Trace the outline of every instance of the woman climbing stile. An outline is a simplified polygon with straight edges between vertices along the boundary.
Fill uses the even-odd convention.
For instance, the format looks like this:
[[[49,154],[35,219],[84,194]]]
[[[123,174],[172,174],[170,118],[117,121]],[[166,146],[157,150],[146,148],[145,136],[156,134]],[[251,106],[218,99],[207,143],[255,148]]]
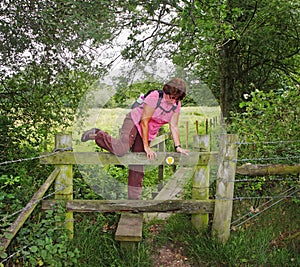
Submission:
[[[174,142],[175,151],[179,153],[188,154],[188,150],[181,148],[180,143],[178,123],[181,106],[181,100],[186,96],[186,85],[184,81],[178,78],[173,78],[163,86],[163,90],[161,92],[154,90],[145,98],[142,104],[134,108],[126,115],[118,139],[99,129],[94,128],[83,133],[81,140],[83,142],[90,140],[94,140],[98,146],[105,149],[118,156],[122,156],[129,151],[136,152],[145,152],[148,159],[153,159],[156,157],[156,153],[150,147],[150,143],[156,136],[161,126],[168,123],[170,126],[171,135]],[[140,165],[129,165],[128,184],[128,199],[140,199],[142,191],[142,186],[144,175],[144,166]]]

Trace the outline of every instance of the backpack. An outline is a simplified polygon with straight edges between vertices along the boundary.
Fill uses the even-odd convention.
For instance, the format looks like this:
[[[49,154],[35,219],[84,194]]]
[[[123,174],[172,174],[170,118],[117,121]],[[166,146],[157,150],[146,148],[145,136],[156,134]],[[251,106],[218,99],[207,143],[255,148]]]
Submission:
[[[175,111],[177,107],[178,103],[178,101],[177,101],[175,106],[174,104],[170,110],[166,110],[160,106],[161,101],[163,97],[163,91],[161,90],[157,90],[159,94],[159,97],[157,103],[156,108],[160,108],[161,109],[165,112],[168,113],[172,111]],[[144,99],[152,92],[156,90],[150,90],[145,94],[140,96],[134,103],[131,108],[133,109],[137,107],[144,108],[141,106],[144,101]]]

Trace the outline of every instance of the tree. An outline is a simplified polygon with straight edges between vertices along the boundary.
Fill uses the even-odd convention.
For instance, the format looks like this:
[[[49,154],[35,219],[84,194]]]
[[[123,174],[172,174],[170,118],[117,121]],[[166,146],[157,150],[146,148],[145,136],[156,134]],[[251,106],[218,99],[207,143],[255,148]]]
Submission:
[[[0,68],[0,96],[1,146],[6,153],[1,154],[1,160],[13,159],[20,155],[20,149],[27,147],[43,148],[48,136],[55,131],[68,127],[71,123],[79,101],[85,92],[97,77],[107,70],[102,62],[97,61],[100,52],[99,47],[106,50],[119,28],[114,26],[120,7],[113,5],[108,1],[92,1],[72,0],[68,1],[56,0],[33,1],[29,0],[8,0],[0,3],[0,57],[1,61]]]
[[[113,29],[117,30],[116,24],[117,6],[111,5],[111,1],[90,1],[72,0],[68,1],[58,0],[45,0],[41,1],[21,0],[9,0],[1,3],[0,8],[1,16],[0,47],[0,51],[2,78],[9,74],[16,73],[23,67],[32,62],[36,62],[50,66],[58,72],[64,68],[83,69],[93,70],[91,67],[91,62],[95,63],[99,55],[97,49],[101,45],[109,45],[109,41],[117,34],[112,32]],[[101,67],[101,62],[96,63]]]
[[[193,70],[206,82],[219,100],[225,117],[229,117],[230,111],[238,111],[244,94],[248,94],[257,88],[266,91],[278,89],[288,85],[299,84],[299,70],[300,26],[299,3],[295,1],[285,1],[221,0],[185,1],[140,1],[139,11],[132,12],[130,25],[132,32],[130,36],[131,44],[124,52],[127,58],[137,58],[146,60],[154,56],[159,56],[158,50],[173,59],[174,63]]]

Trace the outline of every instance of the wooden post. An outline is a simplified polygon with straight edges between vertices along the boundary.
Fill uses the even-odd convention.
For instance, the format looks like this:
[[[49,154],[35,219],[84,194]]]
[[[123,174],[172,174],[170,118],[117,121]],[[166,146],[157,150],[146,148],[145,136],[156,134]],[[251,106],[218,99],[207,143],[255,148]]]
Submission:
[[[193,177],[192,200],[209,200],[209,179],[210,175],[209,158],[209,153],[204,160],[204,156],[200,156],[198,165],[196,166],[195,171]],[[201,152],[210,152],[210,135],[198,135],[194,137],[194,147]],[[209,219],[208,214],[197,214],[192,216],[192,223],[199,232],[203,231],[207,228]]]
[[[230,227],[232,215],[233,198],[234,188],[234,183],[236,168],[236,164],[238,145],[236,144],[238,140],[238,135],[229,134],[227,135],[221,135],[220,150],[220,155],[221,159],[219,165],[217,177],[216,190],[216,197],[213,221],[212,230],[213,235],[217,237],[223,243],[227,241],[230,235]]]
[[[164,167],[163,165],[159,165],[158,168],[158,192],[161,191],[161,190],[163,186]],[[161,152],[165,152],[166,150],[165,141],[161,142],[160,142],[158,146],[158,151]]]
[[[186,148],[188,148],[188,137],[189,133],[188,124],[188,120],[186,123]]]
[[[55,199],[66,200],[72,200],[73,198],[73,166],[71,165],[58,165],[59,168],[60,166],[60,172],[55,182]],[[69,134],[57,134],[55,138],[55,149],[57,150],[72,147],[72,136]],[[66,212],[65,219],[65,228],[69,230],[70,232],[70,236],[69,234],[70,239],[72,239],[74,234],[73,212]]]
[[[206,119],[205,122],[205,130],[206,128],[205,132],[207,135],[209,130],[208,127],[208,119]]]

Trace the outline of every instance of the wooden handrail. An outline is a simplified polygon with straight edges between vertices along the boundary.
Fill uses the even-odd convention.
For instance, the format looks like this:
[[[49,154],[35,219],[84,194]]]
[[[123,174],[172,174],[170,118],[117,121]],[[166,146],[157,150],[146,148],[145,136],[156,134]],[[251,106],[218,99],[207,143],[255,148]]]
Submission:
[[[41,164],[73,164],[71,165],[80,164],[94,164],[107,165],[111,164],[120,165],[151,165],[155,166],[162,165],[170,165],[166,160],[168,157],[172,157],[174,161],[172,165],[191,166],[196,166],[199,162],[199,158],[207,161],[208,159],[212,160],[216,160],[217,152],[190,152],[189,155],[186,155],[174,152],[157,152],[157,157],[153,160],[147,159],[145,153],[128,153],[121,157],[119,157],[110,153],[102,152],[60,152],[54,155],[51,153],[42,153],[43,157],[39,160]]]

